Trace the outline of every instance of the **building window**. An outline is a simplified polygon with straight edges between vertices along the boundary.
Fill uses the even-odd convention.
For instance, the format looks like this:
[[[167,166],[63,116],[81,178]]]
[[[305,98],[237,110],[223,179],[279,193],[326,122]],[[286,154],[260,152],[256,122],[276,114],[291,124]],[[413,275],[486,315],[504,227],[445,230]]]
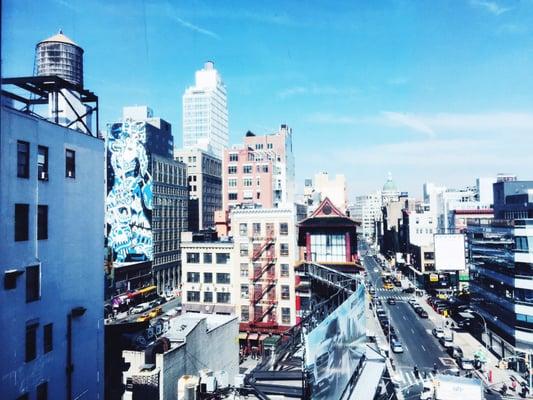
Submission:
[[[312,261],[318,261],[341,262],[346,261],[346,248],[345,235],[344,235],[311,234],[311,251]]]
[[[196,264],[200,262],[200,258],[199,253],[195,252],[191,252],[190,254],[188,251],[187,256],[187,263],[194,264]]]
[[[245,322],[249,320],[249,307],[247,306],[241,306],[241,321]]]
[[[200,273],[196,272],[187,272],[187,282],[190,283],[196,283],[200,282]]]
[[[29,178],[29,166],[30,150],[29,143],[24,141],[17,141],[17,176],[21,178]]]
[[[231,200],[237,200],[237,195],[238,197],[237,193],[228,193],[228,199]]]
[[[246,243],[241,243],[240,246],[240,256],[248,256],[248,244]]]
[[[50,323],[43,327],[43,332],[44,342],[43,340],[44,346],[44,353],[47,353],[53,350],[53,325],[54,324]]]
[[[36,357],[36,336],[38,324],[37,323],[34,323],[26,325],[25,351],[25,361],[28,362],[34,360]]]
[[[15,231],[15,241],[27,241],[29,237],[29,204],[15,204],[15,219],[14,223]]]
[[[232,162],[237,162],[238,160],[238,153],[230,153],[229,156],[229,161]]]
[[[280,246],[280,256],[289,256],[289,245],[285,243],[281,243]]]
[[[237,174],[237,166],[229,166],[228,169],[228,174],[232,175],[233,174]]]
[[[253,235],[260,235],[261,233],[261,224],[259,223],[253,223],[252,226]]]
[[[230,303],[230,293],[224,292],[217,292],[217,303],[227,304]]]
[[[289,300],[290,298],[290,287],[287,285],[282,285],[281,288],[281,298],[284,300]]]
[[[207,272],[203,274],[204,276],[204,283],[212,283],[213,281],[213,274],[209,272]]]
[[[243,173],[247,174],[251,174],[253,169],[254,168],[250,165],[244,165],[243,168]]]
[[[22,394],[18,397],[17,398],[16,400],[29,400],[29,395],[28,393],[24,393]]]
[[[248,264],[246,263],[241,263],[240,266],[240,276],[243,277],[248,277]]]
[[[30,266],[26,268],[26,301],[27,303],[39,300],[40,298],[40,265]]]
[[[48,239],[48,206],[46,205],[38,205],[37,234],[38,241],[39,240],[43,240]]]
[[[247,236],[247,224],[245,223],[240,223],[239,228],[239,232],[240,236],[245,237]]]
[[[281,264],[280,267],[280,273],[281,277],[288,277],[289,275],[289,264]]]
[[[204,292],[204,303],[213,303],[213,292],[207,291],[209,292]]]
[[[211,264],[212,262],[212,253],[204,253],[203,256],[203,262],[206,264]]]
[[[74,150],[66,149],[65,157],[65,176],[69,178],[75,178],[75,152]]]
[[[244,178],[243,181],[243,186],[246,187],[251,187],[253,184],[253,180],[250,178]]]
[[[38,146],[38,159],[37,157],[38,165],[38,179],[41,180],[47,181],[48,179],[48,147],[42,146]]]
[[[284,235],[284,236],[288,235],[288,223],[280,223],[280,235]]]
[[[216,276],[216,280],[217,284],[230,284],[230,274],[228,273],[217,273]]]
[[[271,143],[267,143],[267,149],[272,149],[273,148],[273,144]]]
[[[249,286],[246,284],[241,284],[241,298],[244,299],[248,299],[249,297]]]
[[[285,324],[290,324],[290,308],[284,307],[281,308],[282,314],[282,323]]]
[[[229,178],[231,179],[228,179],[228,187],[233,187],[231,188],[237,187],[237,179],[233,178]]]
[[[262,143],[258,143],[256,144],[255,145],[255,149],[259,150],[263,149],[263,145]]]
[[[200,292],[198,291],[187,291],[187,301],[190,302],[200,302]]]
[[[230,257],[230,254],[228,253],[216,253],[216,263],[219,264],[227,264]]]
[[[37,386],[37,400],[47,400],[48,398],[48,382],[43,382]]]

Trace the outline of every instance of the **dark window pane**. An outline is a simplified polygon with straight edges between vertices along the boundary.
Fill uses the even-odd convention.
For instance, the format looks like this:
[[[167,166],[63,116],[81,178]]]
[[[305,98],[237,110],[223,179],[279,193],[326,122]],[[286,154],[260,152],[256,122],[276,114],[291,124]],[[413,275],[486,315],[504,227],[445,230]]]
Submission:
[[[24,141],[17,141],[17,176],[23,178],[29,178],[29,160],[30,154],[29,143]]]
[[[54,324],[50,323],[44,326],[44,353],[46,353],[52,351],[53,347],[53,325]]]
[[[47,382],[43,382],[37,386],[37,400],[47,400],[48,398],[48,384]]]
[[[38,226],[37,232],[38,240],[48,239],[48,206],[46,205],[38,205]]]
[[[38,324],[32,324],[26,326],[26,336],[25,357],[25,361],[28,362],[36,358],[36,336],[37,328]]]
[[[29,222],[29,204],[15,204],[15,241],[27,241],[29,237],[29,230],[28,226]]]
[[[25,393],[23,394],[16,398],[18,399],[15,400],[29,400],[29,394],[27,393]]]
[[[38,146],[38,179],[41,180],[48,180],[48,147],[42,146]]]
[[[66,149],[66,156],[65,160],[66,162],[65,167],[66,165],[66,174],[65,176],[69,178],[75,178],[75,151],[68,149]]]
[[[35,301],[40,299],[40,266],[31,266],[26,268],[26,302],[30,302]]]

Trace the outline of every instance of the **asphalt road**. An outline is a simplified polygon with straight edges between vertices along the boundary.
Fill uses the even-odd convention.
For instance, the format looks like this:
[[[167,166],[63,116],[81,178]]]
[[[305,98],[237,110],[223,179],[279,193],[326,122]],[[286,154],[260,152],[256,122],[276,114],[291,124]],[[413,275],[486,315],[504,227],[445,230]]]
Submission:
[[[396,288],[388,291],[383,288],[381,276],[382,268],[372,255],[364,255],[364,262],[368,274],[367,279],[372,285],[376,291],[375,298],[381,300],[384,309],[388,310],[391,322],[404,348],[404,352],[391,355],[396,368],[398,381],[403,389],[405,399],[418,399],[421,391],[423,374],[427,373],[427,377],[432,377],[434,362],[440,373],[456,367],[451,359],[431,333],[434,326],[430,320],[419,318],[407,301],[413,295],[402,293],[401,288]],[[501,399],[500,395],[492,394],[487,394],[485,399]],[[396,298],[396,305],[389,305],[386,300],[390,297]],[[414,373],[413,368],[416,364],[421,374],[417,378]],[[424,301],[421,299],[417,298],[418,301]]]
[[[149,310],[140,313],[129,315],[125,312],[118,314],[117,319],[111,323],[118,323],[135,322],[140,316],[150,312],[154,307]],[[162,311],[162,315],[168,311],[173,308],[177,307],[181,305],[181,297],[177,297],[161,305]]]

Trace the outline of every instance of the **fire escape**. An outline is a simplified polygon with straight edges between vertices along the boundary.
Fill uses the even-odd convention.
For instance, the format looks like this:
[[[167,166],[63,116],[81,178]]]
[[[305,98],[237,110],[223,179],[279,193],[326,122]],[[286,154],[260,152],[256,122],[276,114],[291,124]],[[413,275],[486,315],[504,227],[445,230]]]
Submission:
[[[275,256],[274,235],[272,231],[267,231],[264,239],[259,247],[255,249],[252,256],[252,260],[254,264],[253,274],[250,278],[250,282],[253,289],[250,298],[250,303],[253,309],[253,318],[250,325],[260,328],[274,328],[277,326],[276,313],[277,300],[276,299],[276,283],[275,266],[276,258]]]

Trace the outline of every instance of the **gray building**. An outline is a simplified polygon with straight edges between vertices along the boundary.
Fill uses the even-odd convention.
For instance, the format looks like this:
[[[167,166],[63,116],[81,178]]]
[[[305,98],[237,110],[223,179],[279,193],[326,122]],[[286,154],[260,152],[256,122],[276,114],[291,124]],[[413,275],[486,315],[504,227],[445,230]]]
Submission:
[[[197,231],[215,228],[214,212],[222,208],[222,163],[220,159],[198,148],[187,148],[174,151],[175,157],[178,161],[183,162],[187,165],[187,169],[189,194],[189,231]]]
[[[157,287],[159,294],[178,287],[180,279],[181,258],[180,253],[180,233],[187,230],[188,206],[186,165],[173,159],[173,140],[170,124],[160,118],[155,118],[151,109],[145,106],[124,108],[122,121],[109,125],[107,139],[107,193],[106,206],[107,239],[113,266],[122,270],[126,267],[134,268],[136,262],[152,262],[152,281]],[[139,289],[138,284],[144,284],[143,280],[112,282],[114,295],[128,290]],[[131,276],[123,271],[121,276]]]
[[[494,203],[494,217],[497,219],[506,219],[533,218],[533,181],[523,181],[504,179],[498,176],[498,181],[493,185]]]
[[[3,276],[3,288],[0,293],[2,336],[3,344],[0,349],[0,397],[7,399],[103,399],[103,315],[102,311],[103,285],[102,261],[104,257],[104,237],[102,229],[104,221],[104,141],[97,136],[64,127],[28,112],[21,112],[7,106],[10,102],[2,101],[1,114],[0,155],[0,272]],[[10,97],[6,83],[18,86],[12,105],[22,102],[28,111],[35,104],[46,104],[49,98],[56,98],[64,88],[77,89],[80,99],[97,98],[89,92],[57,77],[3,78],[3,95]],[[21,96],[21,89],[29,90],[30,94]]]

